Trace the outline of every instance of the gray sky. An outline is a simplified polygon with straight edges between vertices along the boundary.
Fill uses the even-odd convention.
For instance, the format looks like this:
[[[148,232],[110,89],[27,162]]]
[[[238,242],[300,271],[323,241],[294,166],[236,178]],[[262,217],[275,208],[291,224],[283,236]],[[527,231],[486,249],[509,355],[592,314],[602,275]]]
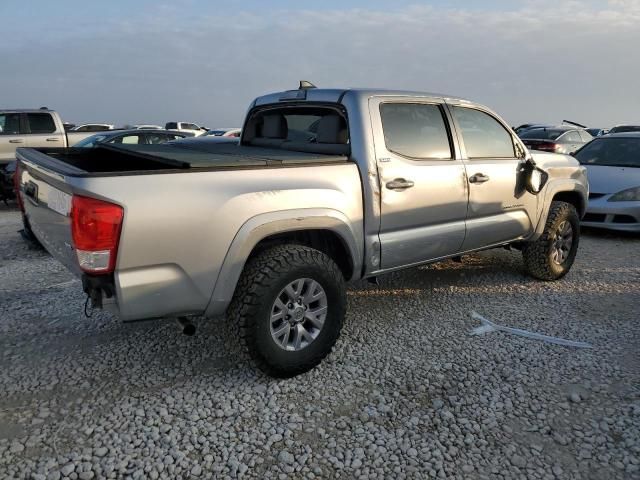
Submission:
[[[436,1],[430,2],[328,1],[317,7],[291,0],[265,4],[256,0],[217,2],[189,0],[128,2],[117,0],[108,3],[71,0],[66,2],[2,0],[0,10],[4,38],[0,46],[0,88],[3,108],[48,106],[57,110],[70,122],[161,123],[171,120],[194,121],[210,127],[239,126],[250,101],[259,94],[297,87],[298,79],[307,79],[322,87],[382,87],[442,92],[465,97],[489,105],[514,125],[528,121],[559,122],[566,118],[603,128],[618,123],[640,123],[640,0],[582,1],[485,1]]]

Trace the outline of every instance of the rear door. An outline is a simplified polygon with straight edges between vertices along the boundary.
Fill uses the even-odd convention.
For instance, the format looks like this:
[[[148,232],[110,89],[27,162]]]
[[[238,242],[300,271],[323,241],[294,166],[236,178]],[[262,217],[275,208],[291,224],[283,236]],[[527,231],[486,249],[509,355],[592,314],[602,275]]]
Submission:
[[[65,135],[61,132],[56,132],[57,128],[52,114],[48,112],[34,112],[26,114],[27,131],[26,140],[27,146],[31,148],[50,147],[64,147],[63,139]]]
[[[380,203],[381,207],[380,233],[382,269],[389,269],[418,263],[457,253],[460,249],[464,240],[468,190],[465,181],[465,166],[457,154],[445,107],[436,101],[431,102],[426,99],[378,97],[370,99],[370,108],[381,193]]]
[[[465,251],[484,247],[518,238],[530,232],[533,227],[533,221],[536,217],[537,198],[526,190],[524,182],[525,176],[522,167],[525,160],[525,150],[507,125],[500,121],[490,112],[474,107],[459,105],[449,105],[454,120],[465,159],[469,192],[469,206],[466,221],[467,232],[463,247]]]
[[[23,125],[21,125],[21,114],[9,112],[5,113],[0,112],[0,166],[15,160],[15,148],[27,146],[24,131]]]

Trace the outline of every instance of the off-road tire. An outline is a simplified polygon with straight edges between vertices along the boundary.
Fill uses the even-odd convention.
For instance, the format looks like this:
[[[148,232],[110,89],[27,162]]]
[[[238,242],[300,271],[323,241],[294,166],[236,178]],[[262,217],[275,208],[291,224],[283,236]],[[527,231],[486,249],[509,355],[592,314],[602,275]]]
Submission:
[[[240,278],[228,311],[228,318],[239,325],[241,341],[254,365],[268,375],[283,378],[292,377],[310,370],[321,362],[331,351],[340,334],[346,309],[346,293],[345,282],[341,271],[334,261],[324,253],[309,247],[293,244],[287,244],[274,247],[264,251],[249,260]],[[299,278],[309,278],[319,283],[325,291],[327,298],[327,314],[322,328],[316,339],[302,350],[296,351],[287,351],[279,347],[273,339],[270,330],[271,309],[276,298],[285,286]]]
[[[560,201],[553,201],[550,208],[543,233],[536,241],[525,243],[522,251],[525,267],[528,273],[535,278],[546,281],[552,281],[564,277],[570,270],[575,258],[579,243],[580,231],[579,217],[574,206],[568,203]],[[560,264],[553,261],[552,256],[554,237],[560,225],[565,221],[569,222],[572,229],[573,241],[566,259]]]

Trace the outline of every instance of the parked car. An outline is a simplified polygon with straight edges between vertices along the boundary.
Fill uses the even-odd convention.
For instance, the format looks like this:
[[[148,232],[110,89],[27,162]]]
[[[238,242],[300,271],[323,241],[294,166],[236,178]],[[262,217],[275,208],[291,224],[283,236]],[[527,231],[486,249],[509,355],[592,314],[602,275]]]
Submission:
[[[0,167],[15,161],[15,152],[18,147],[65,147],[72,146],[81,140],[91,135],[91,132],[82,132],[72,131],[66,132],[58,112],[47,109],[14,109],[12,110],[0,110]]]
[[[222,143],[226,143],[238,145],[240,141],[240,137],[218,136],[213,136],[201,135],[203,136],[194,137],[192,136],[169,142],[172,144],[187,144],[190,148],[195,148],[201,145],[204,146],[221,144]]]
[[[640,125],[619,125],[612,128],[607,132],[610,134],[621,133],[636,132],[640,132]]]
[[[188,137],[193,137],[193,134],[186,132],[179,132],[153,129],[149,130],[129,129],[131,130],[117,130],[95,134],[77,143],[73,148],[92,148],[104,144],[123,144],[148,145],[159,144]]]
[[[587,128],[586,130],[593,138],[607,134],[609,131],[608,129],[596,128]]]
[[[640,232],[640,132],[611,134],[597,138],[576,152],[575,156],[581,164],[587,168],[587,174],[590,185],[589,202],[582,224],[586,226],[622,231],[629,231]]]
[[[565,126],[557,126],[555,127],[532,128],[522,132],[519,136],[527,147],[536,150],[557,153],[569,154],[575,151],[594,138],[584,129]]]
[[[198,136],[202,135],[210,129],[205,127],[201,127],[194,123],[182,122],[167,122],[165,126],[165,130],[182,131],[192,132],[194,136]]]
[[[138,125],[134,125],[130,128],[134,129],[145,130],[149,130],[153,129],[158,130],[163,130],[163,127],[158,125],[148,124],[136,124]]]
[[[112,309],[124,320],[173,316],[189,327],[188,314],[212,316],[228,312],[255,363],[269,375],[289,377],[311,369],[327,355],[338,338],[347,307],[345,282],[366,278],[483,249],[509,245],[522,250],[526,270],[537,279],[555,280],[565,276],[573,264],[579,241],[579,222],[587,202],[588,187],[584,168],[573,157],[530,152],[501,118],[484,106],[447,96],[400,91],[302,88],[258,97],[251,105],[244,123],[241,144],[210,143],[205,151],[175,144],[156,145],[144,152],[136,145],[105,146],[59,153],[20,148],[17,180],[25,224],[51,253],[81,278],[92,307]]]
[[[71,131],[78,132],[98,132],[112,130],[115,128],[113,124],[84,124],[82,125],[76,126],[71,129]]]
[[[218,128],[216,129],[211,129],[203,134],[207,136],[226,137],[235,137],[239,138],[241,134],[241,128]]]
[[[546,124],[526,123],[514,128],[515,133],[519,135],[523,132],[532,128],[535,128],[550,127],[550,125]]]

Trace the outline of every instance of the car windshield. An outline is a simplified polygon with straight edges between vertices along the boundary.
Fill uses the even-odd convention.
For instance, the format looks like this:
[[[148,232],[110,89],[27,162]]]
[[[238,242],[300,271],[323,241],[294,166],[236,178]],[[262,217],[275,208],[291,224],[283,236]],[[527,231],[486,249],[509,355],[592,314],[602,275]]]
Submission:
[[[575,156],[581,164],[586,165],[616,166],[629,167],[640,167],[640,137],[634,138],[609,138],[603,137],[594,140],[577,152]]]
[[[73,145],[73,147],[86,148],[92,148],[98,143],[102,142],[109,137],[105,135],[93,135],[88,137]]]
[[[568,130],[558,129],[535,128],[524,131],[520,134],[520,138],[525,139],[533,139],[550,140],[554,140],[567,131]]]

